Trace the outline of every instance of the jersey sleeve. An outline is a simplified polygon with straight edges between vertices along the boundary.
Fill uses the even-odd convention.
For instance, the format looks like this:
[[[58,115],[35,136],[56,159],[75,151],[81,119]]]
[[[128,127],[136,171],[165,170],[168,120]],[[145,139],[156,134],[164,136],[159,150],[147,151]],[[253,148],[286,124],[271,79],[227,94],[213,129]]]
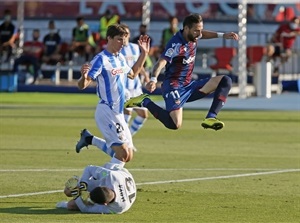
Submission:
[[[95,204],[93,205],[87,205],[82,201],[81,197],[78,197],[75,201],[75,202],[82,213],[91,213],[108,214],[115,214],[117,213],[113,211],[106,205]]]
[[[97,55],[90,63],[91,64],[91,68],[88,74],[88,76],[92,78],[94,80],[101,74],[103,67],[103,58],[101,56]]]
[[[87,183],[88,183],[89,179],[93,174],[93,172],[95,172],[97,168],[96,166],[90,165],[88,166],[84,169],[84,170],[82,175],[80,181]]]
[[[165,59],[167,62],[171,63],[173,58],[176,56],[176,50],[178,46],[178,44],[175,44],[171,41],[169,41],[166,46],[163,53],[162,52],[161,57]]]

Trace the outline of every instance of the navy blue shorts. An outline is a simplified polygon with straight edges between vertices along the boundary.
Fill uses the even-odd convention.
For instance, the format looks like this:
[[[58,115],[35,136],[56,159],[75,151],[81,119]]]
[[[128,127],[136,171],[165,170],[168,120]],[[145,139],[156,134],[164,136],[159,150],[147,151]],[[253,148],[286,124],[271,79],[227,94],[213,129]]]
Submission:
[[[181,108],[189,98],[193,92],[197,91],[201,88],[207,83],[210,78],[204,78],[206,79],[195,80],[191,81],[191,83],[185,86],[179,88],[175,88],[170,85],[168,81],[164,81],[162,85],[162,95],[165,101],[166,110],[169,111],[177,110]]]

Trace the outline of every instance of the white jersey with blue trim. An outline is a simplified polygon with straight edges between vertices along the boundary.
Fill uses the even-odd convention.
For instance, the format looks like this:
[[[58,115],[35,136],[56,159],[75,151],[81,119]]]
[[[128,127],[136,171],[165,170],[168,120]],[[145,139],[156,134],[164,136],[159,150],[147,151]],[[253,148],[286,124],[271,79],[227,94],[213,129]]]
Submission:
[[[135,182],[130,172],[125,168],[117,164],[114,164],[109,162],[102,166],[97,166],[91,165],[86,167],[80,180],[81,181],[87,183],[89,192],[98,187],[105,187],[109,188],[115,192],[115,196],[114,201],[106,205],[95,204],[93,205],[85,205],[81,198],[76,199],[76,203],[79,208],[82,212],[89,213],[94,213],[119,214],[124,212],[128,210],[136,200],[136,195],[137,191]]]
[[[140,50],[138,45],[134,43],[130,43],[129,41],[129,44],[125,46],[121,49],[121,53],[124,55],[128,65],[131,67],[133,67],[133,66],[138,59],[138,58],[140,54]],[[130,90],[130,91],[142,88],[142,85],[139,76],[137,75],[134,79],[129,79],[128,77],[125,81],[125,85],[126,89]]]
[[[125,98],[125,79],[128,79],[126,75],[130,72],[131,68],[127,63],[125,58],[123,54],[119,53],[115,56],[106,50],[104,50],[96,55],[90,63],[92,67],[87,75],[97,82],[97,94],[101,100],[100,103],[106,104],[114,111],[118,113],[123,113]]]

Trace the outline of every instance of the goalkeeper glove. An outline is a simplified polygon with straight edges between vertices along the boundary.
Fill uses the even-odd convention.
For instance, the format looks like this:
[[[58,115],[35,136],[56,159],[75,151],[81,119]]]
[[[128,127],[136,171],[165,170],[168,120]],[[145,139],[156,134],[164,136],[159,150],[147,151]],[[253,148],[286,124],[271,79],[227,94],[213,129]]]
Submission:
[[[69,189],[72,189],[76,187],[77,187],[78,182],[79,180],[78,176],[73,176],[72,178],[68,179],[66,183],[65,182],[65,186]]]
[[[90,198],[90,193],[87,191],[81,191],[81,198],[84,204],[89,205],[93,205],[94,203]]]
[[[80,191],[87,191],[87,183],[83,182],[80,182],[80,183],[79,187]]]
[[[71,194],[74,200],[78,198],[80,195],[80,191],[78,187],[74,187],[76,188],[71,189]]]

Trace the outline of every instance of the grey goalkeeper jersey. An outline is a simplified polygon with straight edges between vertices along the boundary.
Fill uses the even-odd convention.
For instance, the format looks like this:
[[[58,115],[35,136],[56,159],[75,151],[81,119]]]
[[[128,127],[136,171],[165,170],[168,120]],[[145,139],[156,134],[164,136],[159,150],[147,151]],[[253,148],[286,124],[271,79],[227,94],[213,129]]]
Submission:
[[[88,186],[88,191],[92,191],[96,187],[100,186],[107,187],[113,190],[116,196],[114,201],[106,205],[101,205],[97,204],[91,205],[87,205],[82,201],[81,197],[77,198],[75,201],[81,212],[88,213],[118,214],[122,213],[126,211],[131,207],[134,202],[136,198],[136,185],[132,176],[125,168],[120,165],[115,164],[111,163],[107,163],[102,166],[95,166],[91,165],[86,167],[80,180],[80,181],[87,182]]]

